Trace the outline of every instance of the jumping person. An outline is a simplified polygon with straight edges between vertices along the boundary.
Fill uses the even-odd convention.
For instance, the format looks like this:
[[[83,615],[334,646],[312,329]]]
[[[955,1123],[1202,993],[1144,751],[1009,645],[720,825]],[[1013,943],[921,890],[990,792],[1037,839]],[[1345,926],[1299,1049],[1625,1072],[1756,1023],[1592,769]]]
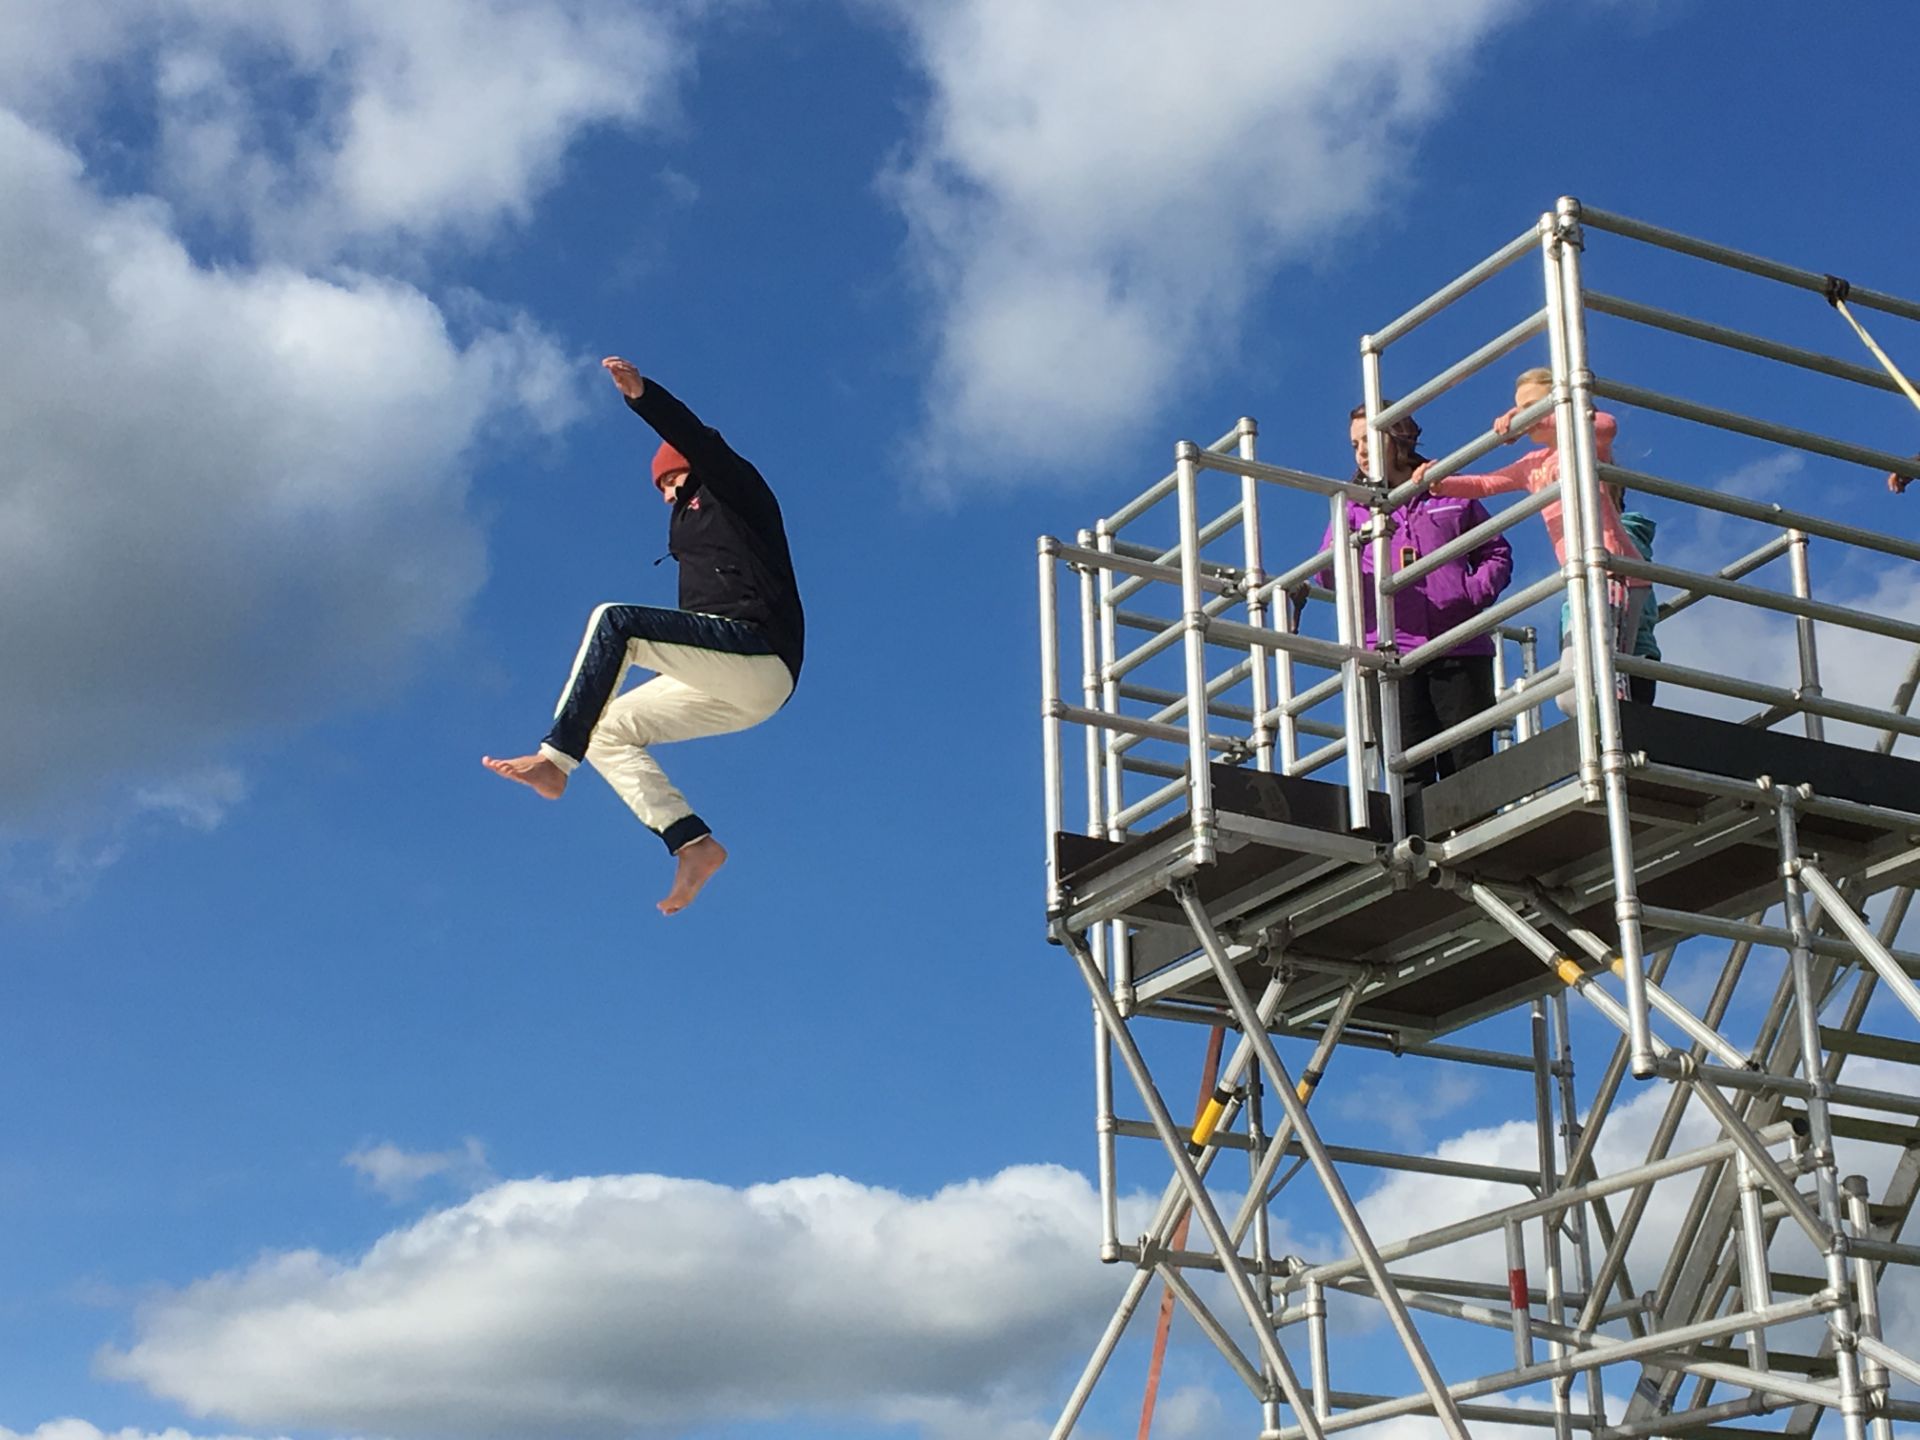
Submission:
[[[762,475],[667,390],[616,356],[601,362],[628,405],[663,438],[652,462],[653,484],[672,510],[668,548],[680,566],[679,609],[605,603],[594,610],[550,728],[536,753],[512,759],[482,758],[486,768],[557,800],[582,759],[593,765],[640,820],[660,836],[678,863],[671,891],[657,906],[668,915],[686,908],[725,861],[728,853],[661,770],[648,746],[748,729],[772,716],[791,696],[803,663],[804,617],[780,507]],[[653,671],[654,678],[615,698],[629,664]]]
[[[1503,535],[1494,535],[1466,554],[1444,563],[1394,596],[1394,640],[1403,654],[1465,622],[1492,603],[1507,586],[1512,572],[1511,546]],[[1400,745],[1409,748],[1491,707],[1496,697],[1493,669],[1495,637],[1485,634],[1469,638],[1400,679],[1399,689]],[[1490,519],[1479,501],[1444,498],[1423,491],[1391,513],[1388,551],[1392,570],[1402,569]],[[1408,780],[1423,784],[1447,776],[1493,752],[1492,730],[1459,741],[1408,772]],[[1422,427],[1409,415],[1389,427],[1384,472],[1389,489],[1404,484],[1424,460],[1416,448]],[[1369,484],[1369,429],[1364,405],[1351,411],[1349,433],[1356,464],[1354,484]],[[1367,646],[1377,644],[1373,546],[1359,546]],[[1371,521],[1371,511],[1362,503],[1349,501],[1349,521],[1355,534]],[[1321,585],[1331,584],[1331,570],[1317,577]],[[1321,547],[1333,543],[1330,526]]]

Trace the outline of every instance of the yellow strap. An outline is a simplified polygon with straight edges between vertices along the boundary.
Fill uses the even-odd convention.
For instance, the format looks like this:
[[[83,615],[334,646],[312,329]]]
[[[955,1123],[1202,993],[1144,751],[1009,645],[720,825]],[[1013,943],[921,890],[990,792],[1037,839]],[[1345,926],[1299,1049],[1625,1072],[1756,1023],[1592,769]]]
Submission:
[[[1555,972],[1565,985],[1572,986],[1580,984],[1588,977],[1576,962],[1569,958],[1562,958],[1555,964]]]
[[[1615,957],[1610,963],[1610,968],[1614,974],[1624,979],[1626,971],[1624,957]]]
[[[1308,1102],[1321,1077],[1318,1073],[1311,1071],[1306,1071],[1296,1085],[1296,1095],[1303,1105]]]
[[[1225,1106],[1217,1097],[1209,1100],[1192,1132],[1192,1143],[1197,1146],[1203,1146],[1207,1144],[1224,1114]]]
[[[1916,407],[1920,409],[1920,393],[1876,342],[1853,314],[1843,299],[1834,298],[1833,305],[1847,321],[1868,349]]]

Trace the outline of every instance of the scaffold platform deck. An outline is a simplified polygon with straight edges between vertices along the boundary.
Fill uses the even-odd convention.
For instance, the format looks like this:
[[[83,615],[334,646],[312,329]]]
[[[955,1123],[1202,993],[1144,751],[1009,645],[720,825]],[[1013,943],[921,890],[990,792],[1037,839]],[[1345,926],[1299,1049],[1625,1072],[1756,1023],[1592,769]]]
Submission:
[[[1212,790],[1222,839],[1218,861],[1193,873],[1195,888],[1217,930],[1231,941],[1276,932],[1297,964],[1323,969],[1282,1012],[1281,1025],[1303,1029],[1325,1012],[1359,964],[1376,968],[1351,1022],[1411,1040],[1436,1037],[1560,988],[1559,977],[1455,888],[1396,880],[1389,818],[1376,802],[1366,831],[1348,831],[1345,789],[1325,782],[1216,763]],[[1768,906],[1780,880],[1774,817],[1761,792],[1777,785],[1806,788],[1800,823],[1801,842],[1837,880],[1873,875],[1875,891],[1899,882],[1920,866],[1920,763],[1653,706],[1621,705],[1622,738],[1632,757],[1626,784],[1639,897],[1651,909],[1733,920]],[[1614,900],[1607,808],[1582,790],[1577,730],[1556,725],[1411,795],[1407,820],[1427,867],[1556,895],[1581,927],[1605,934]],[[1181,812],[1145,834],[1118,843],[1066,832],[1055,835],[1056,862],[1073,924],[1112,919],[1134,926],[1134,981],[1138,999],[1217,1004],[1224,999],[1164,878],[1182,866],[1190,849],[1191,817]],[[1656,950],[1694,932],[1648,924],[1642,944]],[[1262,964],[1245,944],[1248,983]]]

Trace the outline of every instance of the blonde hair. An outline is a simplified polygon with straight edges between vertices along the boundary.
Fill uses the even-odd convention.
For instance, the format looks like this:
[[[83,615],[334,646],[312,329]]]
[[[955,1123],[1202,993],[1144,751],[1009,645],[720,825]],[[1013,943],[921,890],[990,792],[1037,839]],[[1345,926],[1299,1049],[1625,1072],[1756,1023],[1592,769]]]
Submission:
[[[1552,371],[1546,367],[1533,367],[1522,372],[1516,377],[1515,388],[1531,384],[1539,384],[1551,388],[1553,381]]]

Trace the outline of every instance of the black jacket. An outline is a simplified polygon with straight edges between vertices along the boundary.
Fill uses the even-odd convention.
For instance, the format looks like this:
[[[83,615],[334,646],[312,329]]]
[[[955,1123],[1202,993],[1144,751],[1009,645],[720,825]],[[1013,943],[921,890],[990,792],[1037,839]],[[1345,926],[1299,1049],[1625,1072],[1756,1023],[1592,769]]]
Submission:
[[[779,503],[760,473],[666,389],[648,377],[642,395],[626,403],[689,461],[690,475],[679,491],[670,522],[669,548],[680,567],[679,606],[683,609],[749,623],[760,629],[773,653],[783,660],[797,681],[804,655],[804,615]]]

